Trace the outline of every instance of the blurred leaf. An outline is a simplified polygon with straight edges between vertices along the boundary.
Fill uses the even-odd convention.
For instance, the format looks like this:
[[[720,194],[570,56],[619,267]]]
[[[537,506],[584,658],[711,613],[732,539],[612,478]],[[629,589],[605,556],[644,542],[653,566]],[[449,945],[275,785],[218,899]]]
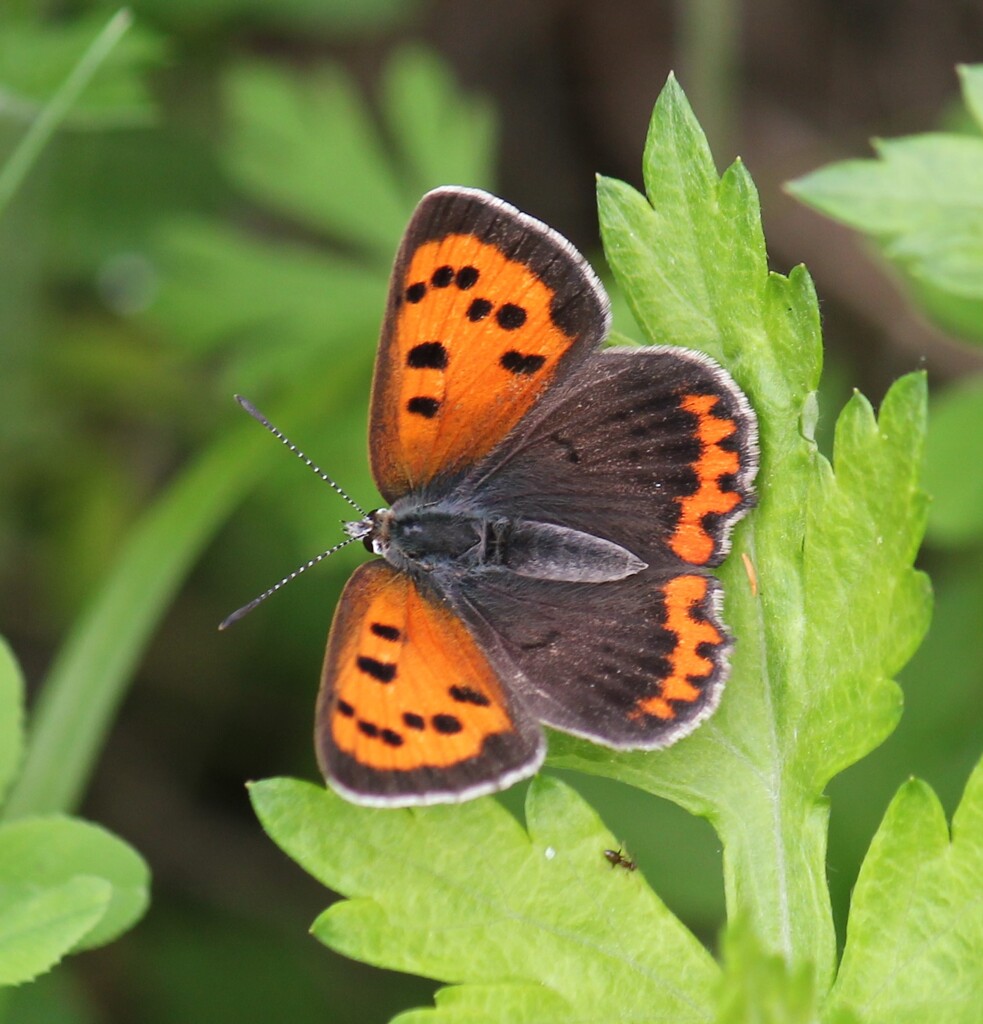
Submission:
[[[143,859],[126,843],[95,824],[59,815],[6,821],[0,828],[0,887],[4,904],[27,900],[41,890],[62,886],[78,876],[99,879],[109,885],[98,925],[86,934],[79,948],[89,948],[105,944],[132,926],[145,912],[149,899],[149,871]]]
[[[885,258],[906,276],[923,306],[946,327],[983,342],[983,137],[933,133],[887,141],[873,142],[880,160],[849,160],[820,169],[787,185],[792,194],[829,216],[869,235],[879,246]],[[966,103],[976,114],[979,110],[981,68],[963,68],[962,81]]]
[[[206,151],[201,141],[171,124],[155,129],[61,136],[53,147],[56,158],[46,168],[43,191],[38,198],[42,220],[36,227],[44,248],[45,271],[60,278],[82,279],[98,292],[108,308],[121,317],[139,313],[153,300],[159,280],[152,244],[156,233],[184,220],[224,210],[229,203],[228,188],[214,155]]]
[[[390,59],[384,78],[384,110],[386,123],[399,149],[406,178],[403,194],[414,198],[441,184],[461,184],[489,188],[496,146],[496,124],[492,108],[484,99],[468,96],[443,62],[430,51],[408,48],[398,52]]]
[[[928,624],[929,594],[925,578],[911,569],[924,524],[926,502],[918,487],[925,400],[925,378],[915,374],[896,383],[884,401],[878,421],[864,398],[855,395],[838,420],[833,467],[819,454],[812,438],[820,357],[817,307],[810,281],[800,268],[787,278],[767,272],[755,190],[741,164],[735,164],[718,181],[704,137],[677,85],[671,79],[656,106],[644,159],[648,200],[620,182],[600,179],[599,199],[606,254],[640,327],[651,341],[694,344],[720,358],[746,390],[758,414],[761,433],[760,505],[738,529],[735,545],[755,566],[760,592],[751,594],[743,564],[733,555],[720,573],[726,584],[725,619],[739,640],[732,657],[732,675],[718,712],[691,736],[663,753],[614,753],[566,735],[551,735],[549,764],[606,775],[666,797],[709,819],[723,841],[728,916],[744,918],[766,954],[782,956],[795,973],[808,964],[820,993],[834,974],[835,943],[825,873],[827,806],[821,791],[832,776],[867,753],[891,733],[900,713],[900,691],[890,679],[915,649]]]
[[[102,585],[80,617],[50,671],[36,704],[25,766],[4,810],[7,816],[73,808],[83,792],[110,723],[148,637],[187,570],[249,484],[256,461],[263,462],[257,443],[265,439],[243,430],[223,438],[185,470],[130,533]]]
[[[223,26],[264,27],[285,32],[321,33],[326,41],[357,38],[403,24],[416,13],[420,6],[419,0],[134,0],[133,9],[178,32],[215,31]]]
[[[227,162],[232,175],[256,201],[327,233],[333,241],[345,243],[343,253],[305,243],[190,221],[178,222],[161,231],[156,249],[160,287],[148,310],[149,320],[200,353],[235,346],[235,363],[228,372],[237,390],[255,391],[280,381],[310,380],[312,367],[364,366],[373,350],[362,341],[377,338],[393,253],[421,189],[463,175],[467,183],[490,178],[491,117],[485,105],[461,95],[439,62],[425,52],[413,50],[397,55],[389,65],[387,117],[405,153],[395,160],[350,78],[330,65],[313,74],[287,76],[270,66],[242,65],[228,76],[226,92],[231,128]],[[431,131],[429,119],[438,112],[443,119],[440,132]]]
[[[273,68],[256,64],[241,66],[228,77],[227,92],[232,127],[228,160],[229,172],[256,201],[322,230],[333,239],[354,245],[388,272],[395,244],[421,193],[441,183],[483,184],[489,181],[495,125],[488,105],[465,94],[441,62],[427,51],[411,49],[398,52],[387,65],[383,102],[384,122],[398,150],[399,160],[394,160],[388,143],[352,80],[339,68],[326,64],[313,73],[289,77]]]
[[[396,169],[392,166],[368,110],[352,81],[341,69],[327,65],[310,75],[289,75],[273,67],[254,64],[239,67],[227,77],[227,94],[231,131],[226,153],[230,175],[256,200],[327,233],[331,237],[360,246],[387,268],[392,258],[393,240],[401,233],[415,197],[403,193]]]
[[[85,39],[72,49],[71,58],[63,69],[59,66],[57,88],[52,85],[52,96],[35,109],[29,106],[20,111],[28,126],[3,162],[0,172],[0,215],[5,210],[53,134],[75,107],[117,49],[130,28],[131,18],[127,10],[121,9],[102,26],[100,31],[86,34]],[[5,100],[0,79],[0,104]],[[15,41],[14,52],[19,53]],[[6,102],[12,102],[8,95]]]
[[[853,897],[842,964],[830,998],[829,1011],[850,1010],[859,1022],[905,1024],[944,1020],[948,1024],[977,1024],[983,1002],[983,916],[980,881],[983,876],[983,766],[980,762],[968,782],[962,803],[954,816],[951,843],[943,809],[930,787],[916,779],[904,784],[890,806],[860,872]]]
[[[9,1003],[4,1004],[0,995],[0,1013],[7,1012],[1,1019],[19,1024],[101,1024],[99,1016],[81,990],[80,983],[67,971],[55,971],[42,976],[29,985],[24,985],[3,992]]]
[[[740,919],[727,927],[723,940],[724,974],[719,992],[718,1024],[814,1024],[816,1017],[816,995],[814,982],[806,964],[793,974],[782,958],[765,952],[748,926]]]
[[[983,65],[959,65],[957,69],[960,77],[963,95],[968,110],[974,119],[979,131],[983,133]]]
[[[5,20],[0,31],[0,116],[24,122],[32,121],[78,64],[105,22],[105,15],[95,14],[69,22]],[[162,40],[143,27],[134,27],[114,46],[64,119],[64,126],[80,129],[102,129],[149,122],[153,114],[154,106],[145,83],[145,71],[163,62]]]
[[[542,1022],[546,1021],[639,1019],[704,1020],[712,1014],[711,992],[719,974],[709,955],[653,894],[639,874],[612,869],[602,852],[618,844],[585,802],[558,781],[540,777],[530,786],[526,808],[528,835],[493,797],[459,806],[380,811],[353,806],[322,787],[283,778],[253,784],[250,795],[265,830],[287,853],[324,884],[350,898],[325,910],[312,927],[315,935],[325,943],[355,959],[461,983],[438,994],[437,1009],[399,1016],[400,1022],[476,1019]],[[461,855],[479,849],[481,859]]]
[[[50,969],[71,951],[104,914],[111,896],[111,886],[100,878],[77,876],[57,885],[44,888],[33,894],[19,894],[13,899],[0,897],[0,986],[21,984]],[[4,867],[0,862],[0,879]]]
[[[931,539],[938,544],[948,546],[965,546],[983,537],[983,376],[977,375],[950,388],[934,401],[927,447],[925,487],[934,500],[930,509],[929,530]]]
[[[240,359],[251,353],[264,362],[269,373],[283,372],[286,353],[293,347],[324,352],[345,343],[376,334],[385,296],[385,274],[358,262],[290,242],[261,241],[242,232],[206,222],[179,222],[161,232],[158,248],[163,284],[151,311],[152,318],[177,342],[201,353],[234,346]]]
[[[15,774],[23,752],[24,710],[24,685],[18,664],[5,640],[0,637],[0,807]]]

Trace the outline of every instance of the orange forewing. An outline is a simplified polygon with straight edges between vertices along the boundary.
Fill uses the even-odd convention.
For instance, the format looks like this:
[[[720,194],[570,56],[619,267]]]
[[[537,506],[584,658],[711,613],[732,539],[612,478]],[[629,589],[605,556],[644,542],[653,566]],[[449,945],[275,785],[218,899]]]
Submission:
[[[414,252],[406,278],[407,293],[418,283],[426,283],[427,290],[419,302],[402,302],[390,357],[394,364],[381,400],[392,413],[393,448],[399,452],[408,489],[428,481],[441,472],[453,472],[483,457],[511,430],[553,380],[560,359],[572,340],[549,321],[551,291],[523,264],[505,259],[494,246],[486,245],[473,236],[457,235],[424,244]],[[445,266],[456,270],[473,266],[480,274],[477,284],[469,288],[432,286],[433,277]],[[510,324],[522,321],[518,326],[502,328],[500,320]]]
[[[479,764],[494,746],[499,757],[504,749],[514,763],[495,762],[497,776],[537,759],[538,734],[519,736],[510,704],[493,669],[458,616],[442,604],[423,595],[412,580],[381,561],[362,565],[346,586],[329,639],[317,712],[317,747],[322,770],[344,788],[359,789],[361,784],[347,780],[341,761],[356,765],[361,777],[375,772],[399,780],[408,774],[441,770],[452,784],[454,766]],[[380,782],[379,793],[385,793],[386,785]]]
[[[608,328],[607,301],[589,266],[566,242],[549,229],[498,200],[473,197],[466,189],[445,189],[427,195],[413,218],[394,268],[388,309],[373,386],[370,446],[374,476],[389,501],[426,485],[439,476],[450,477],[485,457],[531,409],[538,399],[601,341]]]

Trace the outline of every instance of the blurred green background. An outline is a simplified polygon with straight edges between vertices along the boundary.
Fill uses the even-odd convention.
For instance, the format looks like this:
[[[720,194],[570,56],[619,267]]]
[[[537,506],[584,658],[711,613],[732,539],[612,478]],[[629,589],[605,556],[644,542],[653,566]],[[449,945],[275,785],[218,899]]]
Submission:
[[[566,233],[604,271],[592,198],[595,171],[640,184],[640,156],[651,107],[670,69],[676,69],[722,167],[740,153],[761,191],[765,233],[776,270],[805,261],[818,283],[828,349],[823,408],[826,425],[856,386],[877,402],[894,376],[926,366],[935,402],[927,477],[936,502],[922,565],[934,578],[938,603],[930,636],[902,676],[907,713],[893,738],[831,785],[830,877],[840,930],[860,859],[892,793],[911,773],[929,780],[951,813],[983,738],[983,501],[967,501],[966,466],[983,463],[983,352],[925,321],[862,240],[790,199],[781,183],[838,158],[868,155],[867,138],[962,126],[955,63],[983,60],[983,11],[974,3],[939,5],[929,0],[777,3],[417,0],[137,0],[133,22],[0,215],[0,623],[36,693],[72,630],[79,630],[134,547],[142,559],[103,625],[128,688],[95,764],[65,765],[66,799],[140,849],[154,872],[153,904],[146,918],[117,944],[79,957],[12,997],[7,1020],[21,1022],[370,1022],[430,999],[431,984],[344,961],[305,935],[325,894],[266,840],[249,809],[243,781],[281,773],[316,778],[310,733],[324,638],[340,586],[364,554],[352,547],[298,581],[224,635],[214,628],[226,614],[338,538],[347,509],[234,405],[232,392],[245,393],[368,508],[378,500],[367,471],[365,438],[368,386],[390,262],[404,223],[423,190],[443,182],[487,186]],[[575,779],[666,901],[712,946],[724,915],[718,848],[711,828],[670,805],[611,784]],[[0,168],[115,8],[102,3],[7,0],[0,12]]]

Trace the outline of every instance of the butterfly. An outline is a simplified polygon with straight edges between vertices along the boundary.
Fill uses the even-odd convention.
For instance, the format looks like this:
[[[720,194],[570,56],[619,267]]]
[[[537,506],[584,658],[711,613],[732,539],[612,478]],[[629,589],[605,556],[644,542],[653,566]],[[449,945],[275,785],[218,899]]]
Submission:
[[[373,379],[369,434],[371,472],[388,506],[345,525],[346,533],[380,557],[357,568],[343,591],[329,635],[316,711],[317,760],[329,785],[353,802],[384,807],[454,802],[503,789],[538,770],[546,750],[543,724],[615,749],[661,749],[689,733],[716,708],[727,673],[731,639],[720,617],[721,585],[710,572],[728,553],[731,529],[751,505],[758,460],[756,415],[731,376],[706,355],[676,347],[601,348],[610,328],[610,303],[596,274],[572,245],[552,229],[489,193],[465,187],[441,187],[424,195],[410,221],[395,260]]]

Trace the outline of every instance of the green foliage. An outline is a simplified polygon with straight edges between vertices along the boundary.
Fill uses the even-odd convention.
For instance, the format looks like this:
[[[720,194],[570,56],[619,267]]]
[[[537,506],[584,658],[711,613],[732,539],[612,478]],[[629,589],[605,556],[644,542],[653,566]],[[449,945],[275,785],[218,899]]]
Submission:
[[[283,214],[323,231],[334,239],[365,248],[385,266],[391,264],[393,244],[421,193],[443,182],[482,182],[488,176],[494,139],[490,112],[484,104],[460,95],[447,71],[426,52],[406,49],[390,60],[381,102],[389,139],[382,137],[355,85],[340,69],[327,65],[312,74],[292,79],[273,66],[245,65],[228,77],[228,101],[233,132],[226,156],[230,174],[251,197]]]
[[[117,122],[145,114],[146,100],[134,70],[147,56],[131,35],[124,45],[130,24],[129,12],[121,10],[97,33],[85,25],[75,25],[56,33],[43,32],[30,24],[12,20],[0,29],[0,111],[29,126],[5,160],[0,175],[0,215],[5,209],[54,132],[84,102],[82,117],[90,116],[97,127],[100,121]]]
[[[0,113],[16,121],[31,122],[78,66],[106,21],[104,15],[92,16],[58,24],[44,23],[8,15],[0,17]],[[163,48],[159,38],[144,28],[129,28],[129,15],[123,15],[122,20],[130,30],[115,41],[99,64],[98,72],[74,101],[64,120],[65,126],[77,129],[98,129],[151,123],[154,109],[143,74],[150,68],[163,62]]]
[[[244,389],[363,499],[371,490],[362,449],[365,387],[393,250],[418,195],[436,183],[491,184],[494,119],[426,51],[397,49],[372,95],[332,64],[311,64],[321,44],[397,25],[417,6],[400,0],[136,0],[135,13],[75,21],[21,1],[0,13],[0,154],[0,260],[5,418],[0,426],[0,551],[16,572],[25,557],[45,574],[28,601],[55,607],[29,627],[39,649],[68,633],[40,687],[25,746],[22,682],[8,651],[0,655],[0,981],[8,986],[46,970],[68,953],[109,941],[139,919],[147,899],[147,870],[136,853],[98,827],[60,814],[78,804],[138,663],[200,553],[262,477],[276,497],[241,515],[206,578],[236,576],[249,597],[257,574],[324,540],[324,503],[277,500],[299,471],[228,399]],[[960,1022],[980,995],[969,877],[979,872],[975,774],[947,845],[940,809],[920,783],[902,788],[862,872],[840,975],[828,996],[834,953],[824,873],[825,780],[885,737],[900,710],[892,677],[923,631],[927,595],[910,566],[924,511],[916,486],[923,381],[906,377],[886,397],[877,419],[858,396],[841,416],[832,468],[812,446],[820,356],[815,302],[806,273],[768,277],[753,186],[739,164],[719,179],[682,96],[672,84],[658,108],[646,154],[646,198],[607,178],[600,182],[603,229],[611,262],[645,340],[704,348],[726,363],[752,395],[764,425],[761,506],[743,526],[725,575],[728,620],[739,637],[733,677],[718,717],[667,755],[617,756],[559,735],[551,738],[553,762],[622,780],[710,818],[722,838],[728,913],[719,967],[648,885],[643,873],[610,868],[602,850],[620,844],[581,799],[547,776],[530,788],[524,829],[493,800],[410,812],[354,809],[320,788],[279,779],[256,785],[252,797],[266,828],[315,876],[348,897],[317,919],[317,938],[352,957],[445,980],[435,1008],[403,1014],[401,1022],[653,1018],[858,1024],[913,1015]],[[149,1021],[324,1017],[346,985],[344,1019],[380,1019],[389,1007],[426,1002],[425,982],[400,1000],[363,968],[328,958],[288,919],[272,944],[268,924],[234,916],[215,925],[213,907],[174,914],[162,906],[115,951]],[[957,548],[940,591],[937,627],[908,674],[907,737],[877,777],[880,793],[914,763],[949,797],[976,756],[974,662],[965,653],[983,612],[980,520],[976,463],[964,446],[979,434],[978,387],[940,398],[937,430],[928,447],[933,540]],[[646,842],[665,874],[648,870],[641,839],[629,848],[671,907],[711,922],[721,884],[709,842],[691,862],[684,832],[708,830],[702,820],[662,833],[652,823],[680,810],[605,779],[578,779],[609,819],[645,817]],[[914,209],[897,217],[918,230],[882,240],[929,293],[945,285],[942,319],[973,335],[980,321],[973,275],[975,214],[954,224],[909,184]],[[289,638],[272,652],[278,719],[289,701],[297,636],[321,631],[330,604],[287,594],[266,609],[266,621]],[[10,1021],[94,1021],[99,1014],[72,997],[70,969],[16,990]],[[975,170],[902,145],[883,161],[904,183],[922,160],[964,202]],[[210,615],[199,602],[182,622],[180,649],[193,690]],[[983,123],[983,70],[962,69],[967,108]],[[847,786],[833,790],[839,828],[858,799]],[[739,554],[756,565],[760,596],[750,594]],[[936,216],[958,245],[949,253],[933,228]],[[251,668],[246,682],[270,690],[270,673]],[[328,567],[327,589],[346,567],[343,554]],[[257,26],[274,45],[257,61]],[[284,43],[304,59],[274,63]]]
[[[932,407],[932,429],[928,440],[925,488],[934,498],[929,521],[929,536],[932,541],[945,547],[958,547],[983,540],[983,376],[978,375],[952,387],[937,398]]]
[[[983,947],[983,919],[980,880],[983,876],[983,761],[972,774],[961,803],[953,819],[951,843],[945,815],[935,794],[925,783],[913,779],[903,785],[892,802],[870,848],[855,888],[841,968],[830,998],[826,1020],[838,1020],[841,1010],[850,1010],[858,1021],[889,1021],[906,1024],[938,1019],[949,1024],[972,1024],[978,1020],[983,1002],[983,969],[979,955]]]
[[[397,52],[388,66],[382,105],[385,130],[380,132],[352,81],[330,64],[304,76],[287,77],[262,64],[240,64],[228,74],[225,91],[230,128],[224,158],[228,174],[261,209],[296,220],[346,247],[343,255],[298,242],[274,241],[206,222],[186,220],[170,226],[158,236],[164,274],[162,288],[149,314],[152,321],[202,354],[222,347],[236,361],[228,372],[239,390],[289,381],[296,396],[298,379],[311,381],[312,388],[360,355],[355,343],[376,335],[394,248],[421,191],[447,181],[488,182],[494,133],[489,109],[450,88],[447,71],[428,54],[412,49]],[[427,118],[440,108],[444,133],[433,137]],[[311,376],[313,367],[330,367],[322,379]],[[272,332],[279,339],[276,347],[268,344]]]
[[[327,945],[354,958],[454,983],[438,993],[436,1008],[401,1014],[399,1022],[602,1020],[814,1021],[845,1024],[885,1019],[858,1000],[830,993],[836,974],[836,948],[825,870],[828,806],[822,791],[832,777],[880,744],[898,722],[901,694],[893,679],[927,629],[931,600],[927,579],[911,568],[928,514],[919,484],[926,400],[924,375],[910,374],[891,387],[876,418],[867,400],[855,394],[837,421],[832,465],[819,453],[813,440],[821,353],[815,295],[803,268],[786,277],[768,273],[754,187],[739,162],[718,179],[702,133],[676,83],[671,79],[657,104],[645,154],[646,197],[609,178],[598,182],[602,232],[611,267],[648,342],[696,345],[724,362],[749,394],[761,420],[760,506],[737,531],[735,553],[721,572],[726,585],[726,617],[738,638],[730,681],[719,711],[693,735],[661,753],[615,753],[562,734],[551,735],[549,764],[613,778],[664,797],[710,820],[722,840],[728,916],[722,972],[638,875],[610,869],[601,855],[616,842],[577,796],[556,782],[539,778],[528,791],[525,831],[491,797],[458,807],[395,811],[354,808],[327,791],[288,779],[254,785],[253,804],[269,835],[318,880],[349,898],[321,914],[313,931]],[[948,996],[932,973],[940,962],[978,983],[980,958],[961,934],[909,981],[913,992],[934,991],[941,1020],[964,1005],[966,986]],[[885,943],[858,938],[851,917],[850,954],[862,974],[874,972]],[[892,925],[893,948],[908,949],[923,935],[901,918]],[[864,870],[882,886],[890,872],[876,843]],[[751,587],[741,556],[754,565],[758,585]],[[978,819],[962,828],[978,835]]]
[[[96,825],[57,814],[11,819],[6,809],[0,829],[0,987],[21,984],[50,969],[68,953],[105,944],[132,926],[143,914],[148,901],[149,873],[141,857],[125,843]],[[23,684],[15,660],[4,642],[0,641],[0,794],[6,792],[16,772],[18,755],[23,745]]]
[[[910,568],[924,524],[924,501],[917,488],[924,412],[924,379],[917,375],[900,381],[885,399],[879,424],[858,395],[839,418],[832,470],[810,437],[820,360],[817,310],[809,279],[801,268],[787,278],[767,273],[754,190],[741,164],[734,164],[718,182],[703,136],[673,81],[656,107],[644,162],[648,201],[619,182],[600,181],[601,222],[609,261],[648,340],[678,342],[693,336],[728,366],[751,397],[760,419],[762,459],[759,508],[739,531],[736,552],[725,569],[725,616],[738,638],[731,679],[718,713],[693,736],[661,755],[610,753],[564,736],[551,740],[551,763],[604,774],[674,800],[711,820],[722,840],[729,913],[746,916],[752,929],[795,967],[810,962],[821,983],[833,975],[835,945],[824,872],[827,814],[821,791],[831,777],[872,749],[892,730],[900,710],[900,694],[890,679],[927,628],[929,601],[926,580]],[[754,562],[761,594],[752,596],[740,560],[742,551]],[[636,250],[636,239],[652,239],[652,244]]]
[[[724,933],[722,945],[723,973],[719,989],[719,1006],[717,1024],[748,1024],[751,1020],[757,1024],[812,1024],[816,1019],[816,981],[807,963],[794,972],[780,955],[767,954],[745,920],[737,919]]]
[[[905,277],[920,304],[946,329],[983,343],[983,136],[983,65],[960,67],[964,100],[977,125],[973,135],[937,133],[873,142],[879,160],[847,160],[814,172],[788,185],[794,195],[828,215],[867,234],[884,256]]]
[[[25,747],[23,681],[15,659],[4,641],[0,640],[0,800],[4,817],[0,829],[0,987],[18,985],[48,971],[68,953],[105,944],[132,926],[142,915],[147,905],[149,873],[142,859],[127,844],[97,826],[58,814],[17,818],[23,772],[18,779]],[[0,171],[0,213],[5,208],[55,130],[76,109],[99,118],[115,118],[138,101],[132,67],[142,57],[138,46],[118,47],[129,24],[127,15],[113,17],[99,33],[82,24],[51,34],[34,31],[30,25],[13,22],[0,35],[0,98],[6,111],[30,124]],[[66,769],[53,757],[45,772],[50,780]],[[32,742],[23,768],[36,763],[36,745]],[[20,812],[45,810],[41,803],[20,808]]]
[[[313,925],[314,936],[347,956],[464,984],[438,994],[438,1010],[400,1015],[399,1023],[452,1020],[548,1021],[642,1019],[656,1007],[675,1022],[705,1020],[712,1011],[712,987],[717,971],[708,953],[666,908],[638,874],[612,868],[602,851],[618,844],[583,799],[556,780],[540,777],[530,787],[525,805],[527,831],[493,798],[462,805],[380,813],[351,805],[322,787],[283,778],[252,785],[250,794],[265,829],[280,840],[284,850],[324,885],[353,897],[326,910]]]
[[[245,28],[266,26],[277,31],[297,34],[321,32],[338,39],[354,38],[399,24],[414,14],[419,5],[419,0],[135,0],[133,6],[137,13],[171,28],[185,32],[228,31],[238,26]]]

